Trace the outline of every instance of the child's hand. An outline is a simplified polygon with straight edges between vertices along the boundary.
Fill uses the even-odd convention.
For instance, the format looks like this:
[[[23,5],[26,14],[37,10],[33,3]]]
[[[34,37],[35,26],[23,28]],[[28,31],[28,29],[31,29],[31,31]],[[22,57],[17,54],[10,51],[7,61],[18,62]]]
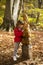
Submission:
[[[24,30],[21,31],[24,32]]]

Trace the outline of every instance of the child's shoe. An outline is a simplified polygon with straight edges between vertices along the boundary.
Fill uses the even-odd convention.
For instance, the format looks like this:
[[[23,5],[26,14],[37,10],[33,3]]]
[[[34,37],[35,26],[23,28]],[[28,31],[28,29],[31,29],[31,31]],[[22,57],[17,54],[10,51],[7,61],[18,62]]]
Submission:
[[[17,61],[17,57],[15,56],[13,56],[13,60],[16,61]]]

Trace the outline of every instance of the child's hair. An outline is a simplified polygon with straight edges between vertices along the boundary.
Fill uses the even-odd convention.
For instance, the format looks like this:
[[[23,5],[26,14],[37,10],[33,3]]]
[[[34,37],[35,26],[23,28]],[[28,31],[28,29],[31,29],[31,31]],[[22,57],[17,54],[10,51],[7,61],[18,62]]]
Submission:
[[[17,27],[20,25],[24,25],[24,22],[23,22],[19,20],[18,19],[16,26]]]

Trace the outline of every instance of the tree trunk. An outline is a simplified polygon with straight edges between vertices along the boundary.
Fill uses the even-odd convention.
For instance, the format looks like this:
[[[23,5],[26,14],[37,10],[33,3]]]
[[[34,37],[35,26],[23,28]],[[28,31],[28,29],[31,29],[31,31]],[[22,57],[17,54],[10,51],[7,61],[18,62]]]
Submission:
[[[20,0],[16,0],[13,2],[16,2],[12,5],[15,5],[13,7],[13,11],[12,18],[14,21],[14,22],[15,27],[18,19],[19,14],[18,14],[20,10],[20,6],[21,8],[20,4]]]
[[[1,26],[2,28],[7,30],[8,32],[9,30],[9,29],[14,27],[15,24],[15,27],[18,19],[18,18],[20,10],[20,0],[6,0],[6,5],[4,18],[3,20],[3,24]]]
[[[29,58],[29,49],[28,45],[24,44],[22,46],[22,57],[25,59]]]
[[[25,58],[30,58],[29,51],[29,46],[30,42],[29,41],[30,33],[30,29],[27,18],[27,16],[24,12],[23,16],[24,22],[25,23],[24,26],[24,35],[23,33],[24,38],[22,40],[23,45],[22,48],[22,56]],[[31,53],[31,52],[30,51],[30,53]]]
[[[42,2],[42,0],[38,0],[38,7],[41,8]]]
[[[11,19],[12,17],[13,11],[14,7],[13,9],[14,4],[14,0],[10,0],[10,6],[11,14]]]
[[[36,25],[38,23],[40,14],[38,11],[36,19]]]
[[[22,0],[22,10],[24,23],[24,31],[23,36],[24,38],[22,40],[22,45],[23,43],[22,48],[22,56],[24,59],[29,58],[29,38],[28,25],[27,20],[27,16],[24,11],[24,0]]]
[[[10,0],[6,0],[6,6],[4,16],[3,21],[3,25],[2,23],[1,28],[7,30],[5,31],[9,31],[10,27],[14,28],[12,27],[14,26],[13,23],[14,25],[12,18],[11,20],[11,15],[10,4]]]

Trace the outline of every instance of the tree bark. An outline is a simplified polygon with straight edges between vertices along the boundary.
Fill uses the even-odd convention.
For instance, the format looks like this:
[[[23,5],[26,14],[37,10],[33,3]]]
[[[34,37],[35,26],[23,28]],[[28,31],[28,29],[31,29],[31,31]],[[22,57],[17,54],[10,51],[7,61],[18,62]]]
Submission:
[[[28,29],[28,25],[27,20],[28,22],[27,17],[27,16],[24,11],[24,0],[22,0],[22,10],[24,23],[24,31],[23,36],[24,38],[22,40],[22,45],[23,43],[22,48],[22,56],[24,59],[29,58],[29,36]]]
[[[24,26],[24,35],[23,33],[24,38],[22,40],[23,45],[22,48],[22,56],[25,58],[30,58],[29,53],[29,46],[30,42],[29,41],[30,33],[30,29],[27,18],[27,16],[24,12],[23,16],[24,22],[25,23]]]
[[[12,18],[11,20],[11,15],[10,4],[10,0],[6,0],[6,6],[4,15],[3,22],[1,26],[1,28],[7,30],[5,31],[9,31],[9,30],[12,25],[12,29],[14,25],[12,24],[14,24]]]
[[[36,19],[36,25],[38,23],[40,14],[38,11]]]
[[[11,19],[12,17],[13,12],[14,0],[10,0],[10,5],[11,15]]]
[[[38,0],[38,7],[41,8],[42,2],[42,0]]]
[[[14,24],[16,27],[16,25],[18,18],[19,14],[18,13],[20,9],[20,0],[15,0],[15,2],[13,8],[14,8],[13,11],[12,19],[14,20]]]

